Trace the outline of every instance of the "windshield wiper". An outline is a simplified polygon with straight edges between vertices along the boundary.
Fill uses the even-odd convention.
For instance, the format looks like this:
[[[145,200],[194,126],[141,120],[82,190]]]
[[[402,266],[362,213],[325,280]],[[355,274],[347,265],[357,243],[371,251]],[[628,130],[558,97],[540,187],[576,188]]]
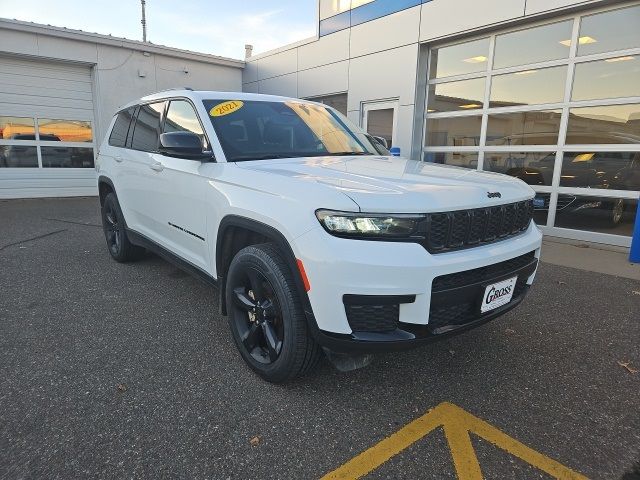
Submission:
[[[327,156],[374,156],[375,154],[367,152],[336,152],[334,153],[330,153],[324,154]]]
[[[228,161],[234,162],[263,160],[276,159],[312,157],[328,156],[373,156],[377,154],[365,152],[349,152],[345,151],[343,152],[337,152],[333,153],[329,152],[315,152],[311,153],[303,152],[295,152],[291,154],[272,154],[250,155],[242,155],[233,157]]]
[[[240,161],[250,161],[263,160],[274,159],[295,158],[291,155],[287,154],[265,154],[261,155],[245,155],[233,157],[229,160],[233,162]]]

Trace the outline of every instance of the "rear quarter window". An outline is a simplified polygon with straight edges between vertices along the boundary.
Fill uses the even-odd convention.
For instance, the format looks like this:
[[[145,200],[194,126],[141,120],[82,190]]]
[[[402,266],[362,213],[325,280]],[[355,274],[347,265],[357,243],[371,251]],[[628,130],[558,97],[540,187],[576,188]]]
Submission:
[[[116,147],[125,147],[126,143],[127,135],[135,109],[135,107],[131,107],[118,113],[108,141],[109,145]]]
[[[133,137],[131,143],[131,148],[137,150],[149,152],[153,152],[157,151],[161,125],[162,115],[165,105],[165,101],[143,105],[139,109],[133,133]]]

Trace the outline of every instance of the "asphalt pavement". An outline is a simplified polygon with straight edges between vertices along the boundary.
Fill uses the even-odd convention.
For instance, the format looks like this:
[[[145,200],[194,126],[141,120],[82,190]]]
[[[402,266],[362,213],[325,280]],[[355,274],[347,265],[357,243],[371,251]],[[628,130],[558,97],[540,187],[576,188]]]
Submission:
[[[215,291],[152,254],[135,264],[118,264],[109,258],[100,224],[97,198],[0,201],[0,478],[124,478],[303,479],[320,478],[443,402],[454,404],[517,441],[580,474],[593,479],[620,479],[640,458],[640,281],[542,263],[536,281],[526,301],[511,313],[463,335],[408,352],[379,355],[368,368],[341,374],[325,362],[311,375],[284,386],[269,385],[250,372],[235,349],[225,319],[217,314]],[[456,478],[451,448],[441,428],[435,429],[371,472],[366,478]],[[486,478],[552,478],[530,464],[472,433],[471,437],[478,462]]]

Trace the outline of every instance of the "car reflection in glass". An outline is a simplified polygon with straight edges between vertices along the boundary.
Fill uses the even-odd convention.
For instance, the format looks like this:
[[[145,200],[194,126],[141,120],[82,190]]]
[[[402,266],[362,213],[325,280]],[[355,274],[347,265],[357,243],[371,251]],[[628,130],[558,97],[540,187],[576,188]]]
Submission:
[[[564,156],[560,183],[561,187],[579,187],[587,189],[626,190],[640,190],[640,152],[566,152]],[[556,212],[558,216],[570,214],[590,215],[592,221],[604,226],[615,227],[633,214],[629,209],[631,205],[621,198],[591,197],[559,193]],[[525,166],[509,168],[505,173],[521,179],[530,185],[548,185],[555,163],[555,154],[550,154],[537,162],[530,162]],[[548,211],[551,194],[547,193],[538,193],[534,202],[534,209],[540,211]]]

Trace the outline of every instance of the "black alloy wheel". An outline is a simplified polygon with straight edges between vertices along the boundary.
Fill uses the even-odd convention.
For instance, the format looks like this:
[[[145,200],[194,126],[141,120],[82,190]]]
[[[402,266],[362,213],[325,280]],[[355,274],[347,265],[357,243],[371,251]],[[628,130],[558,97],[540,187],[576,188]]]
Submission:
[[[245,269],[240,279],[240,285],[233,287],[233,296],[234,302],[233,307],[235,311],[233,317],[243,345],[247,352],[258,362],[268,364],[275,362],[282,351],[284,335],[284,329],[281,311],[273,288],[263,274],[253,267]]]
[[[115,193],[112,192],[107,194],[103,202],[101,213],[104,233],[109,252],[113,259],[119,262],[127,262],[136,260],[144,255],[145,251],[142,247],[132,244],[129,240],[123,215]]]
[[[122,238],[121,227],[119,223],[117,214],[113,202],[110,202],[104,205],[104,229],[107,245],[110,251],[113,256],[118,256],[122,247]]]
[[[273,244],[268,243],[245,247],[236,254],[230,264],[226,275],[225,297],[229,324],[232,335],[240,354],[249,367],[264,379],[274,383],[283,383],[305,374],[317,365],[322,351],[310,333],[305,312],[302,306],[301,292],[294,276],[299,273],[284,258],[284,254]]]

